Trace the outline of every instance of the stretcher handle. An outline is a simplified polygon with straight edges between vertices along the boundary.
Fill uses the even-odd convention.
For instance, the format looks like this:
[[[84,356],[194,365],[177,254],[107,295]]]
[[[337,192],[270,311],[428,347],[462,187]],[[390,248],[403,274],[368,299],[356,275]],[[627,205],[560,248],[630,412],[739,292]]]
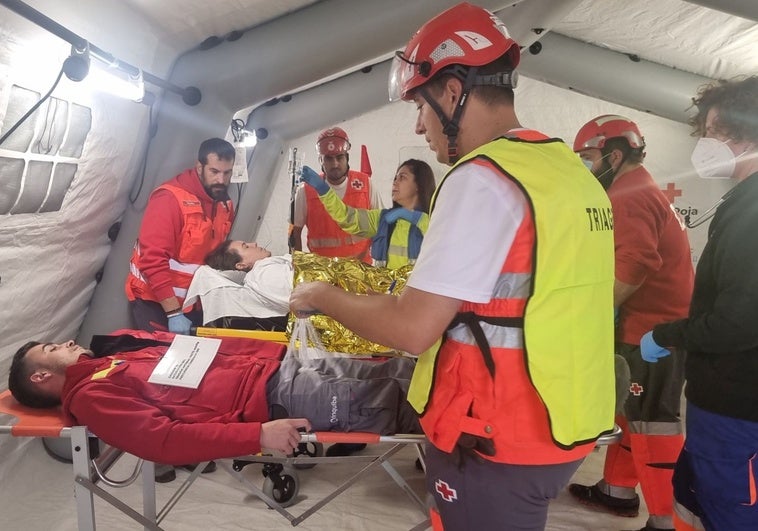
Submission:
[[[343,443],[363,443],[372,444],[380,442],[380,434],[365,432],[313,432],[311,433],[305,433],[301,434],[301,442]],[[306,440],[304,441],[304,436]]]
[[[385,442],[396,443],[422,443],[426,441],[426,437],[421,434],[406,434],[384,435],[368,432],[312,432],[308,433],[301,433],[301,443],[315,442],[326,443],[361,443],[372,444]]]

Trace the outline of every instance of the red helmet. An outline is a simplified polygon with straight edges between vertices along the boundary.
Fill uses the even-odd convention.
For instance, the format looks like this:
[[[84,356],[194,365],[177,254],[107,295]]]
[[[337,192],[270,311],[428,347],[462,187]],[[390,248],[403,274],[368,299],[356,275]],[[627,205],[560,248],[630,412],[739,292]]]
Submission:
[[[400,99],[409,100],[411,91],[425,83],[436,74],[442,70],[453,65],[474,66],[486,65],[507,54],[513,69],[517,67],[520,57],[519,46],[510,36],[503,22],[488,10],[466,3],[461,3],[440,14],[423,25],[410,40],[403,52],[397,52],[390,72],[389,87],[390,102]]]
[[[576,153],[591,148],[602,149],[605,145],[606,140],[615,137],[622,137],[626,139],[631,147],[635,149],[645,147],[644,138],[641,134],[636,124],[627,118],[617,115],[601,115],[586,123],[578,132],[575,139],[573,148]]]
[[[337,155],[347,153],[351,146],[347,133],[342,129],[338,127],[332,127],[321,132],[318,137],[316,144],[318,153],[321,155]]]

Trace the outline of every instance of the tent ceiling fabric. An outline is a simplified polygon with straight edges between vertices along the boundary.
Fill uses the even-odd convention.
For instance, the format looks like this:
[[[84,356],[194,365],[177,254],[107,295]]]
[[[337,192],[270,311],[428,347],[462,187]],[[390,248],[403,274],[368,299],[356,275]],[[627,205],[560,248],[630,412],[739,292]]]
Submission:
[[[550,30],[575,39],[623,53],[633,54],[654,63],[711,78],[728,78],[740,73],[758,71],[758,2],[753,0],[613,0],[583,0],[561,20],[556,22]],[[223,37],[233,31],[253,28],[325,0],[219,0],[212,2],[201,0],[122,0],[121,9],[134,9],[147,21],[163,51],[159,56],[175,58],[213,36]],[[41,10],[65,26],[69,25],[97,44],[98,30],[84,32],[81,26],[87,13],[56,8]],[[110,49],[112,53],[130,60],[128,52]],[[513,0],[510,5],[523,4],[528,7],[532,0]],[[349,12],[335,14],[349,23]],[[45,0],[26,0],[32,5],[41,4]],[[161,62],[157,67],[160,74],[165,64]],[[353,0],[357,4],[376,0]]]
[[[213,35],[221,37],[235,30],[243,30],[254,27],[319,1],[320,0],[217,0],[213,1],[203,0],[123,0],[141,12],[163,31],[163,41],[172,46],[178,54],[192,48]]]
[[[559,23],[554,26],[553,31],[578,40],[624,53],[634,54],[646,60],[711,78],[728,78],[738,74],[758,71],[758,25],[752,20],[732,16],[728,14],[681,0],[647,0],[630,2],[626,0],[585,0]],[[758,2],[754,3],[753,16],[758,18]]]
[[[649,61],[712,78],[731,77],[741,72],[758,70],[758,27],[754,22],[758,17],[758,3],[751,0],[706,1],[662,0],[584,0],[561,21],[553,27],[552,31],[599,46],[624,53],[635,54]],[[232,31],[251,28],[315,3],[320,0],[218,0],[214,2],[203,0],[123,0],[143,14],[163,35],[159,40],[170,45],[177,54],[193,48],[210,36],[223,36]],[[711,57],[718,50],[718,60],[703,61],[703,57]],[[728,13],[751,18],[736,18]],[[724,10],[716,11],[708,6]]]

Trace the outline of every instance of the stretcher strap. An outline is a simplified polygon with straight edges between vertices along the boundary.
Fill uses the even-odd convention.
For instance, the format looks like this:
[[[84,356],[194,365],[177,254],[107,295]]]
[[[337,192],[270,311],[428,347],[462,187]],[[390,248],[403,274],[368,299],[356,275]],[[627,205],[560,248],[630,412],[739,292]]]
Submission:
[[[30,408],[22,405],[16,401],[8,390],[0,392],[0,412],[10,415],[17,418],[18,422],[10,428],[10,433],[14,436],[26,436],[59,437],[67,426],[63,420],[63,416],[59,408],[41,409]]]

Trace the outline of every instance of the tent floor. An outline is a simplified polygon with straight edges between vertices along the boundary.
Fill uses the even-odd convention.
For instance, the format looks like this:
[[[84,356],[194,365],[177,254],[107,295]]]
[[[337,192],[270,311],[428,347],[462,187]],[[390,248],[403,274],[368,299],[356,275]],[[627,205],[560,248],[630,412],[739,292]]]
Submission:
[[[6,529],[68,531],[77,529],[76,510],[73,498],[71,465],[54,460],[46,454],[40,439],[8,437],[0,440],[0,509]],[[266,508],[262,501],[245,493],[241,484],[222,470],[200,477],[161,524],[167,530],[179,529],[186,530],[289,529],[292,525],[276,512]],[[303,530],[323,531],[336,529],[374,531],[408,530],[425,517],[384,473],[375,473],[360,481],[298,526]],[[638,518],[621,518],[594,511],[577,504],[565,490],[552,504],[547,527],[548,531],[615,531],[640,529],[647,519],[644,501]],[[300,471],[300,501],[291,508],[294,512],[302,511],[313,505],[321,492],[327,492],[355,471],[356,464],[337,463]],[[423,495],[423,475],[414,468],[416,453],[410,445],[392,458],[393,465],[419,495]],[[116,531],[135,529],[135,523],[96,497],[95,504],[98,528]],[[591,483],[600,477],[605,449],[601,448],[592,453],[575,475],[573,482]],[[133,486],[111,492],[124,501],[138,508],[141,500],[140,480]],[[129,474],[134,462],[129,455],[110,472],[115,479]],[[179,482],[156,486],[158,506],[170,497]],[[263,484],[259,464],[244,468],[246,476],[257,485]],[[188,472],[178,470],[178,479],[182,480]],[[365,452],[372,452],[371,444]]]

